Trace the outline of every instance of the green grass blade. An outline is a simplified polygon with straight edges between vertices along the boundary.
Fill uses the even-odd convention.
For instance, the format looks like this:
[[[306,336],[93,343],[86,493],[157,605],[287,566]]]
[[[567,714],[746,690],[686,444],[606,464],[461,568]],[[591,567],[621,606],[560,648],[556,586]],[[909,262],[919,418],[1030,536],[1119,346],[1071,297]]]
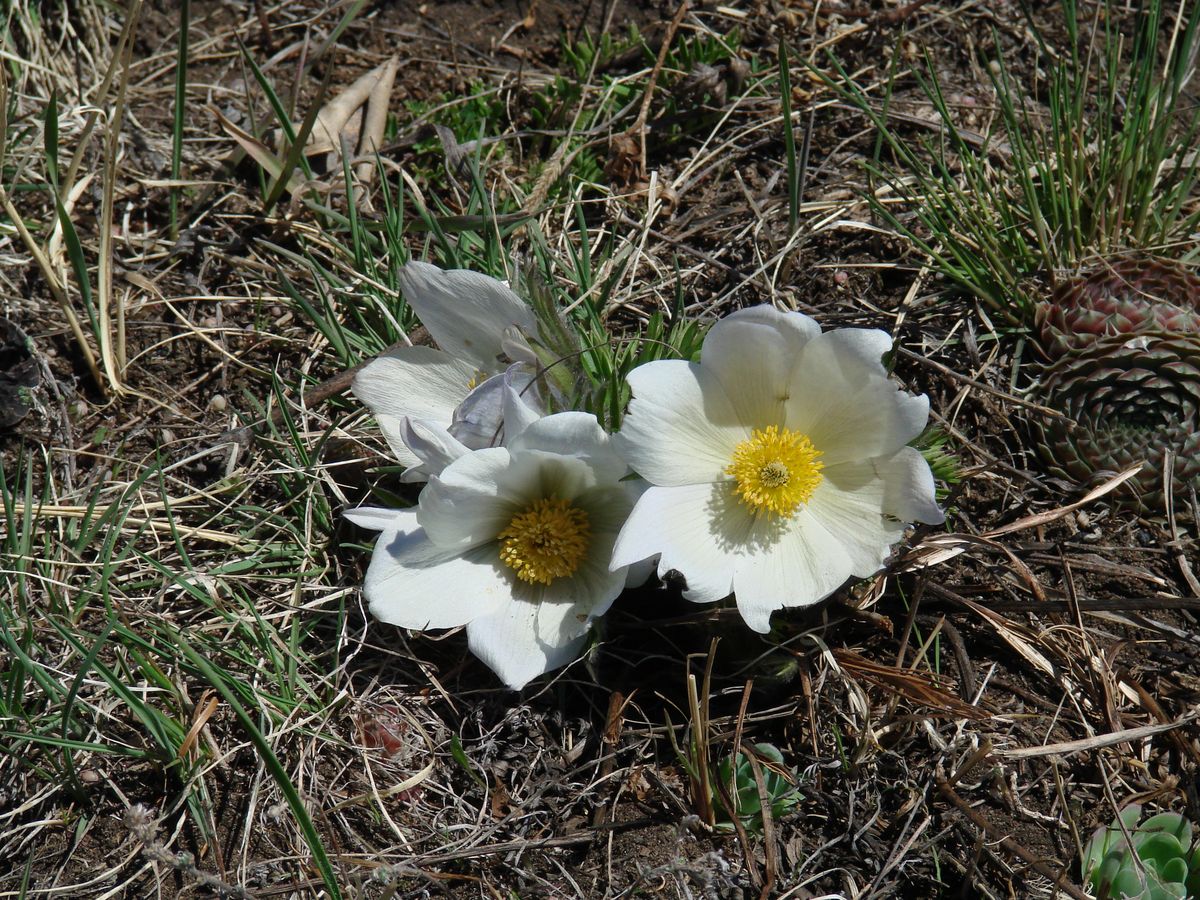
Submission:
[[[327,67],[326,73],[319,87],[318,92],[302,122],[299,130],[290,144],[282,166],[281,174],[271,187],[264,203],[264,214],[268,214],[291,181],[291,174],[299,165],[303,165],[306,172],[309,172],[304,152],[304,148],[323,103],[334,67]]]
[[[786,42],[781,35],[778,46],[780,92],[787,174],[789,227],[788,232],[789,238],[797,231],[800,198],[799,193],[799,177],[794,129],[792,121],[792,89],[790,73],[790,65]]]
[[[44,136],[46,163],[46,172],[56,198],[59,196],[59,165],[58,154],[59,132],[59,122],[57,92],[52,91],[47,104],[45,114]]]
[[[56,194],[55,204],[68,258],[75,276],[93,334],[99,342],[99,320],[94,301],[87,262],[79,237],[67,211],[60,198]]]
[[[172,181],[179,181],[181,174],[182,152],[188,68],[190,13],[190,0],[181,0],[178,50],[175,77],[174,111],[172,134],[171,175]],[[177,185],[172,185],[169,192],[169,231],[171,239],[175,240],[178,235],[178,212],[180,189]]]

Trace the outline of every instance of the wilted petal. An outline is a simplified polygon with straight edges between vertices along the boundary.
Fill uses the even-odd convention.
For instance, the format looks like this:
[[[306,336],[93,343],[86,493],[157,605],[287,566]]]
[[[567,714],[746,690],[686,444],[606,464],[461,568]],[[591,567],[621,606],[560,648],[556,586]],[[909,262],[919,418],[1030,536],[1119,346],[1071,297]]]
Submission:
[[[518,363],[509,367],[504,374],[503,414],[504,420],[504,435],[506,443],[513,440],[534,422],[546,415],[546,408],[538,388],[536,378],[525,364]]]
[[[492,376],[473,389],[455,412],[450,434],[472,449],[508,444],[530,424],[546,415],[532,374],[524,364],[512,364],[505,372]]]
[[[471,449],[478,449],[500,445],[503,432],[504,398],[504,374],[498,374],[487,379],[472,390],[455,411],[449,431],[455,438]]]

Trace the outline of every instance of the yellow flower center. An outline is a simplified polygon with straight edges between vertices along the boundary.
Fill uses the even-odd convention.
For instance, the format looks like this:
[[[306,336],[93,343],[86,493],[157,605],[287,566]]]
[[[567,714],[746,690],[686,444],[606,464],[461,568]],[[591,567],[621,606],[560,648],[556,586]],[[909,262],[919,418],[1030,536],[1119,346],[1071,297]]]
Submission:
[[[590,526],[587,514],[565,500],[553,497],[537,501],[525,511],[515,516],[498,536],[501,543],[500,558],[503,563],[515,571],[518,578],[527,582],[549,585],[554,579],[574,574],[587,552],[590,534]]]
[[[490,377],[487,373],[481,370],[476,370],[472,377],[469,380],[467,384],[467,390],[471,391],[480,385]]]
[[[820,454],[806,435],[784,428],[770,426],[764,429],[754,429],[750,438],[739,443],[734,451],[732,461],[725,471],[737,481],[736,492],[743,502],[757,511],[765,511],[774,516],[791,516],[801,504],[806,503],[822,480]]]

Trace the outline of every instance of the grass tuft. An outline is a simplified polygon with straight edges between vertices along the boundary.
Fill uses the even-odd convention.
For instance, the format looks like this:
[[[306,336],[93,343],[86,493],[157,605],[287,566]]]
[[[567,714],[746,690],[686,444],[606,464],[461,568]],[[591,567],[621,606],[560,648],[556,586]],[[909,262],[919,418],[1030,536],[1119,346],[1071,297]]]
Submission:
[[[1197,55],[1200,6],[1185,3],[1173,12],[1163,0],[1147,0],[1127,19],[1112,5],[1098,7],[1089,27],[1084,27],[1075,0],[1061,3],[1067,38],[1065,48],[1057,52],[1034,21],[1030,26],[1039,50],[1039,66],[1030,84],[1020,84],[1001,53],[990,57],[986,70],[996,105],[995,122],[984,136],[967,132],[948,102],[930,53],[908,73],[934,111],[937,125],[935,136],[908,137],[893,122],[890,103],[898,75],[890,69],[879,102],[858,85],[835,56],[828,56],[835,77],[821,74],[840,96],[870,119],[886,150],[865,165],[880,188],[867,195],[875,214],[914,244],[943,276],[1011,321],[1026,322],[1041,291],[1038,285],[1108,255],[1137,250],[1190,259],[1197,253],[1191,236],[1200,222],[1195,194],[1200,158],[1195,149],[1200,129],[1200,109],[1184,97]],[[911,214],[899,213],[886,194],[900,197]],[[1127,39],[1122,28],[1130,21],[1133,34]]]

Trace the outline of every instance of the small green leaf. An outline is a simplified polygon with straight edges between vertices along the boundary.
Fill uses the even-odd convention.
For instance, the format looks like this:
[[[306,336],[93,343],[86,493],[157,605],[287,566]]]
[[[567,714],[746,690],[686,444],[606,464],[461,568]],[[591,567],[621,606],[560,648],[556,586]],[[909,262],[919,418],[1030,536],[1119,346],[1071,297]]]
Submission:
[[[1143,822],[1138,830],[1142,832],[1158,831],[1170,834],[1178,839],[1179,843],[1184,846],[1190,846],[1192,842],[1192,824],[1184,817],[1176,813],[1166,812],[1152,816]]]
[[[1160,869],[1173,859],[1181,858],[1184,852],[1183,848],[1174,836],[1163,832],[1153,832],[1147,833],[1140,829],[1135,839],[1138,856],[1148,864],[1153,863]]]
[[[1113,881],[1111,891],[1104,896],[1115,898],[1127,897],[1132,898],[1141,898],[1149,888],[1141,873],[1130,863],[1122,867]]]
[[[477,772],[467,756],[457,735],[451,737],[450,747],[452,758],[480,788],[486,790],[487,786],[483,779]]]

